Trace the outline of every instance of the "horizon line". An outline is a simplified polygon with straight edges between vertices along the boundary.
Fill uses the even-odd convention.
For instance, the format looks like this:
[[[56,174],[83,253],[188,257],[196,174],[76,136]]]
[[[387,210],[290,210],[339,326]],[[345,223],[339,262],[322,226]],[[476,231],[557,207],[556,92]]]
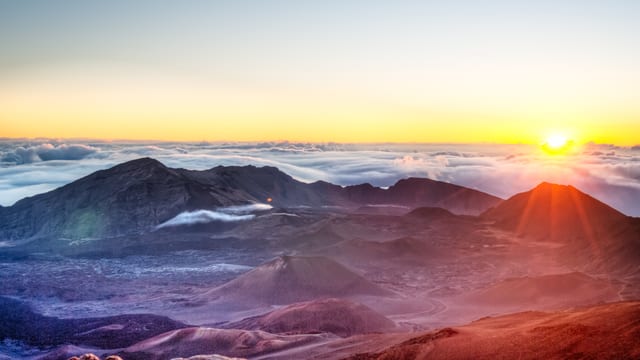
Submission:
[[[545,142],[527,142],[523,141],[515,142],[475,141],[462,142],[460,141],[440,141],[436,142],[430,141],[356,141],[313,141],[282,139],[258,140],[179,140],[162,139],[108,138],[76,137],[8,137],[0,137],[0,141],[71,141],[92,142],[115,143],[180,143],[197,144],[201,143],[214,144],[234,143],[241,144],[276,143],[307,144],[327,144],[350,145],[508,145],[541,146]],[[597,145],[606,145],[624,148],[633,148],[640,147],[640,142],[632,145],[622,145],[605,142],[601,143],[592,140],[574,143],[579,146],[590,144]]]

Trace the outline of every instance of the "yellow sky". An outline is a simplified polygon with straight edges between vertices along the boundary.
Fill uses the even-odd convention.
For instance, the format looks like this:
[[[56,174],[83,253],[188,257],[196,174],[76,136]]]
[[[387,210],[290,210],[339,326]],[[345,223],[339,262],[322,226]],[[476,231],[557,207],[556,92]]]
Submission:
[[[159,5],[155,0],[126,1],[116,0],[105,2],[0,2],[0,137],[28,137],[206,141],[253,141],[276,140],[327,142],[443,142],[541,143],[548,136],[559,133],[579,143],[591,141],[629,146],[640,143],[640,65],[638,13],[640,2],[617,0],[597,2],[547,0],[516,2],[494,1],[335,1],[229,2],[184,1]]]
[[[572,96],[545,96],[545,90],[522,86],[516,96],[500,88],[485,88],[486,97],[474,96],[477,92],[459,94],[452,90],[439,92],[432,88],[423,88],[423,97],[416,88],[370,89],[360,83],[351,87],[323,84],[313,87],[301,87],[291,84],[240,86],[233,84],[214,84],[189,78],[161,76],[137,71],[95,74],[95,69],[82,73],[57,69],[53,72],[43,72],[31,77],[17,76],[0,83],[0,137],[29,137],[197,141],[261,141],[278,140],[324,142],[451,142],[540,143],[549,135],[559,133],[579,143],[590,141],[623,145],[639,144],[640,123],[638,113],[630,101],[617,99],[613,104],[601,101],[589,102],[591,94],[585,92],[577,99]]]
[[[278,140],[324,142],[452,142],[539,143],[549,135],[559,133],[579,143],[591,141],[621,145],[635,145],[639,143],[640,123],[636,114],[588,106],[585,110],[554,105],[545,108],[536,103],[511,107],[479,106],[461,104],[457,106],[444,102],[400,103],[379,99],[372,95],[362,96],[316,92],[309,94],[278,90],[261,92],[234,90],[226,91],[197,88],[143,88],[131,86],[70,91],[70,87],[61,86],[57,92],[45,86],[36,91],[37,87],[3,89],[0,85],[0,137],[28,137],[206,141],[259,141]]]
[[[540,144],[549,135],[560,134],[579,143],[591,141],[627,146],[640,144],[640,106],[635,100],[634,85],[627,81],[596,88],[583,84],[576,86],[575,74],[565,78],[557,78],[551,85],[534,77],[514,81],[508,76],[493,79],[491,75],[452,76],[447,80],[415,83],[409,76],[378,78],[375,83],[366,83],[364,74],[349,74],[351,80],[291,79],[273,84],[271,79],[260,82],[234,81],[227,82],[182,75],[171,75],[142,68],[95,66],[50,67],[6,76],[0,84],[0,137],[26,137],[193,141],[263,141],[278,140],[324,142],[443,142],[464,143],[475,142]]]

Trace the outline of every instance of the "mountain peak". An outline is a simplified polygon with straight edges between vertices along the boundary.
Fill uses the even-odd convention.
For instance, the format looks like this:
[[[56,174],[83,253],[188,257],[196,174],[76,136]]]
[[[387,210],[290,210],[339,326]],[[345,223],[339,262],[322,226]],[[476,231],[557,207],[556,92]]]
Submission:
[[[571,185],[567,185],[548,182],[544,181],[546,182],[542,182],[530,191],[548,191],[552,190],[557,191],[567,191],[571,190],[580,191]]]
[[[392,187],[413,186],[419,186],[427,184],[442,183],[442,182],[435,180],[427,178],[409,177],[407,178],[401,179],[396,182]]]
[[[114,165],[113,169],[123,168],[121,169],[140,168],[155,167],[166,168],[166,166],[159,161],[153,158],[149,157],[144,157],[128,161],[115,166]]]
[[[122,174],[128,176],[139,176],[142,174],[148,174],[158,170],[163,171],[167,171],[170,169],[156,159],[148,157],[144,157],[125,162],[114,166],[108,169],[102,170],[88,176],[89,178],[93,175],[98,175],[98,177],[102,177],[106,175],[111,175]]]

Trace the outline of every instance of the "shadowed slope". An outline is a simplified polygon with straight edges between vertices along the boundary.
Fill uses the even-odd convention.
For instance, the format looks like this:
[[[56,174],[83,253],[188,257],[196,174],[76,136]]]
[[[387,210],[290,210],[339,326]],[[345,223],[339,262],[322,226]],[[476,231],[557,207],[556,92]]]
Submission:
[[[34,312],[30,307],[19,301],[0,296],[0,339],[15,339],[30,345],[44,347],[64,344],[87,345],[105,348],[117,348],[131,345],[136,342],[167,331],[184,327],[185,325],[166,317],[148,314],[137,314],[113,316],[100,318],[62,319],[54,317],[44,316]]]

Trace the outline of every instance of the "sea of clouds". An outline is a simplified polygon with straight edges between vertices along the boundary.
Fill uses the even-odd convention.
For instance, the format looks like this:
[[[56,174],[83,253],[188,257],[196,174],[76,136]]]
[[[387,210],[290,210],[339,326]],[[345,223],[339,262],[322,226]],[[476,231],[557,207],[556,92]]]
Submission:
[[[408,177],[426,177],[474,188],[505,198],[530,189],[542,181],[573,185],[629,215],[640,216],[640,146],[626,147],[591,143],[574,149],[570,155],[552,156],[533,145],[452,144],[316,144],[281,142],[255,143],[163,143],[35,140],[6,140],[0,140],[0,205],[8,206],[25,197],[48,191],[96,171],[129,160],[145,156],[156,158],[168,166],[192,169],[206,169],[220,165],[238,165],[275,166],[299,180],[307,182],[322,180],[341,185],[351,185],[367,182],[377,186],[390,186],[400,179]]]

